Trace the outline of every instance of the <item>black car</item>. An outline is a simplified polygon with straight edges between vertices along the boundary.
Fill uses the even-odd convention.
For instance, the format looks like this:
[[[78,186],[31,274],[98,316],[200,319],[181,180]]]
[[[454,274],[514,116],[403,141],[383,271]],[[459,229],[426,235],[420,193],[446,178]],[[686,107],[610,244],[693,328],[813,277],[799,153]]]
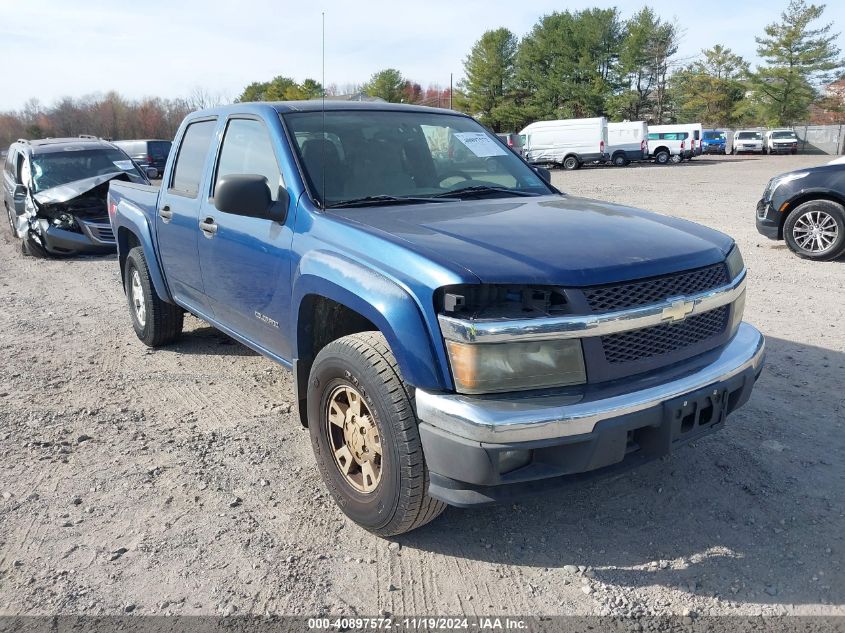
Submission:
[[[108,215],[106,198],[110,181],[116,179],[149,185],[148,176],[122,150],[103,140],[88,136],[77,138],[60,138],[37,140],[20,140],[12,144],[5,159],[3,174],[3,201],[13,236],[21,239],[23,253],[35,256],[108,253],[117,250]]]
[[[790,249],[798,256],[809,259],[823,261],[835,259],[845,254],[845,164],[828,165],[798,170],[779,175],[770,180],[757,206],[756,215],[756,225],[759,232],[770,239],[777,240],[784,239]]]
[[[145,140],[124,140],[114,141],[115,145],[124,151],[136,162],[143,168],[151,167],[157,169],[157,177],[161,177],[164,171],[165,164],[171,148],[172,142],[168,140],[152,139]]]

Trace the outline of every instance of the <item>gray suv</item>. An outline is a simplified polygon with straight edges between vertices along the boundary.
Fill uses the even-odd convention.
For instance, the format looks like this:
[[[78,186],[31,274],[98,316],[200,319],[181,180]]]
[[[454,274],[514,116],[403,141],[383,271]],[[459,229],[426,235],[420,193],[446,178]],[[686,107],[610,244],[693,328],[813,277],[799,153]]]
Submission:
[[[5,158],[3,173],[3,201],[13,236],[21,239],[22,251],[26,254],[39,257],[69,255],[83,253],[95,254],[110,253],[116,250],[115,240],[109,220],[106,199],[110,180],[118,179],[149,185],[148,176],[126,153],[107,141],[87,136],[78,138],[62,138],[35,140],[19,140],[11,145]]]

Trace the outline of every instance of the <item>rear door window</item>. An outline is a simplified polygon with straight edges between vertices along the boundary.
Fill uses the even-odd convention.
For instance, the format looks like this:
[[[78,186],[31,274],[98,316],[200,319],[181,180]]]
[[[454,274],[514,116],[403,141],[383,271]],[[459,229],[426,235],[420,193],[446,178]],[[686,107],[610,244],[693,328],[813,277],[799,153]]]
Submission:
[[[217,120],[206,120],[190,124],[187,128],[180,146],[169,189],[173,193],[193,198],[197,197],[209,148],[217,125]]]

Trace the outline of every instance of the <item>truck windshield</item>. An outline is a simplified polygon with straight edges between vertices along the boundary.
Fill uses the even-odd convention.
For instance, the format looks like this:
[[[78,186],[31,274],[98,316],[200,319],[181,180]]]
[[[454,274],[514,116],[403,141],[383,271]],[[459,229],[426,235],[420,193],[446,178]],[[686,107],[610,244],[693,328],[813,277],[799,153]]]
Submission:
[[[34,155],[31,160],[32,166],[32,182],[35,193],[61,185],[101,175],[124,172],[128,174],[132,182],[145,183],[146,181],[126,154],[116,149],[75,149],[77,150],[58,151]]]
[[[739,132],[737,135],[737,139],[750,140],[759,140],[763,137],[760,132]]]
[[[324,207],[383,203],[389,197],[392,204],[441,200],[452,192],[457,197],[545,195],[553,192],[540,176],[493,135],[469,117],[437,113],[365,110],[285,113],[282,117],[295,141],[295,148],[310,190],[316,201]]]
[[[771,137],[775,139],[791,139],[796,138],[794,132],[790,131],[776,131],[771,133]]]
[[[708,131],[704,131],[703,136],[704,140],[724,140],[726,135],[722,132]]]

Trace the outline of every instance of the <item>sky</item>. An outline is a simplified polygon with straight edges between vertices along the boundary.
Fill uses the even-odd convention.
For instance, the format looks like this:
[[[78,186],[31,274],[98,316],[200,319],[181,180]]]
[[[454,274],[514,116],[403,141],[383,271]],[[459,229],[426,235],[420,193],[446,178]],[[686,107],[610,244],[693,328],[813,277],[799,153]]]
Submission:
[[[616,6],[626,19],[647,3],[643,0],[557,2],[549,0],[330,0],[297,2],[262,0],[145,0],[138,2],[87,0],[0,0],[0,111],[20,109],[31,97],[48,106],[63,96],[77,97],[114,90],[131,99],[148,96],[185,97],[198,88],[229,102],[238,96],[246,84],[284,74],[297,80],[321,78],[321,12],[325,12],[326,38],[325,85],[362,83],[381,68],[394,67],[424,87],[435,82],[447,88],[451,72],[457,82],[463,74],[463,60],[483,31],[505,26],[520,37],[528,33],[541,16],[555,11]],[[651,0],[648,4],[665,20],[677,19],[684,30],[678,57],[692,60],[704,49],[720,42],[753,63],[757,61],[754,37],[761,34],[766,24],[776,21],[787,0]],[[845,29],[845,1],[830,0],[823,21],[833,21],[836,32]],[[840,47],[845,49],[845,40],[840,36]]]

